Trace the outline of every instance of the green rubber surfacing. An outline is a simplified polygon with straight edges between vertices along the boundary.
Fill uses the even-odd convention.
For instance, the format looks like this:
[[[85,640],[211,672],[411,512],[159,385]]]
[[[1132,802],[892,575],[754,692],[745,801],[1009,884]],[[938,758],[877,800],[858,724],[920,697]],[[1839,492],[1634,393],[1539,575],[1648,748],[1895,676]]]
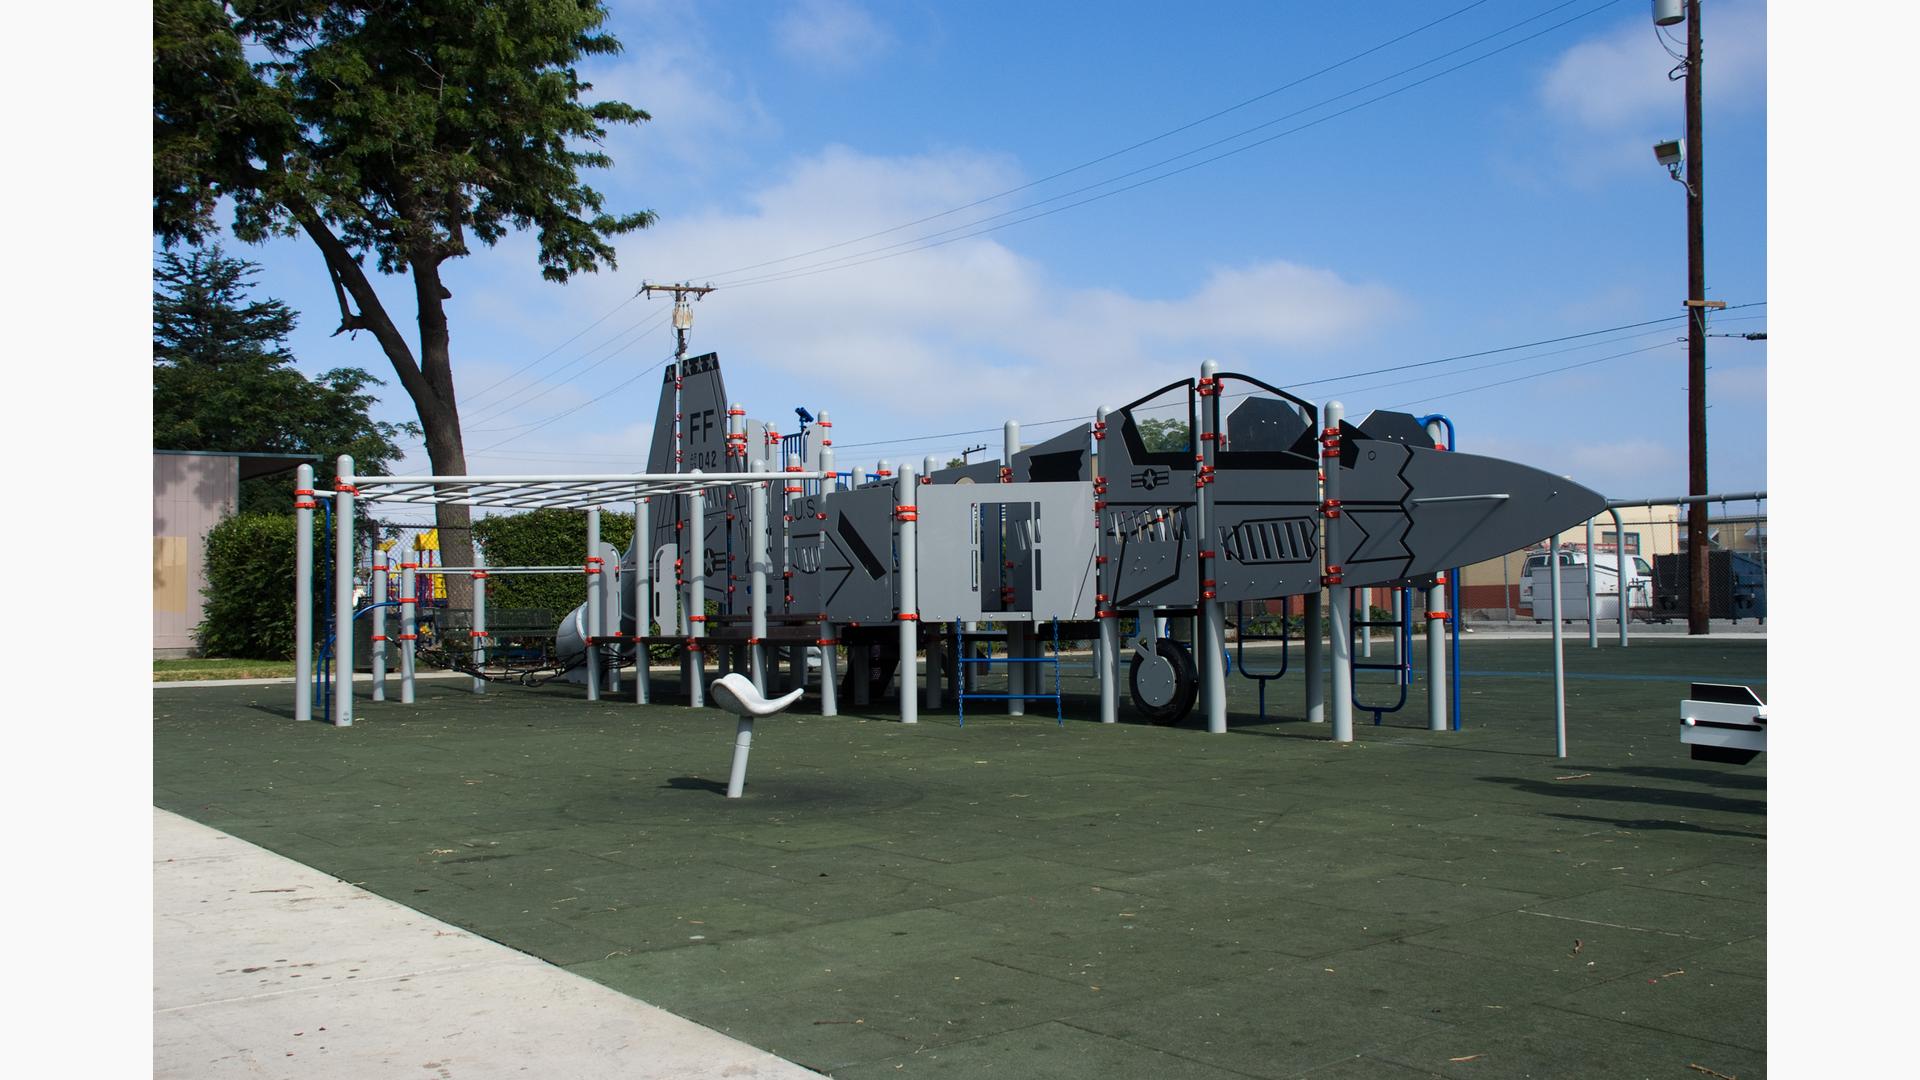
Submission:
[[[1357,714],[1357,743],[1340,747],[1299,717],[1298,672],[1269,688],[1269,719],[1255,719],[1253,683],[1231,680],[1231,733],[1098,723],[1093,680],[1070,673],[1067,724],[973,707],[962,730],[948,707],[909,727],[873,716],[785,715],[758,725],[746,799],[722,798],[734,724],[716,712],[585,699],[577,686],[467,694],[461,682],[422,681],[416,705],[359,701],[352,729],[292,723],[290,686],[155,691],[155,803],[834,1076],[1192,1077],[1704,1076],[1690,1064],[1746,1080],[1765,1075],[1766,758],[1740,768],[1691,761],[1678,738],[1678,704],[1690,675],[1765,686],[1765,642],[1650,640],[1623,649],[1568,643],[1570,759],[1554,760],[1549,650],[1544,641],[1463,643],[1468,678],[1463,732],[1426,733],[1422,692],[1378,728]]]

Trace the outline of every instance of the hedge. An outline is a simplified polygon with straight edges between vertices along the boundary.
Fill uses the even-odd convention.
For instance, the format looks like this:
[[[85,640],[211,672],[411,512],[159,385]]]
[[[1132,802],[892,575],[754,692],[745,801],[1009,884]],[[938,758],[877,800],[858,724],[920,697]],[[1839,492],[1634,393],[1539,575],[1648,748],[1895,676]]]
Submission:
[[[232,658],[285,660],[293,657],[296,639],[295,624],[296,518],[282,513],[242,513],[227,517],[212,528],[206,539],[206,580],[202,621],[195,630],[203,655]],[[323,530],[315,528],[315,566],[325,561]],[[316,603],[316,620],[322,617]]]
[[[508,515],[492,515],[475,521],[472,530],[490,566],[584,566],[586,538],[585,511],[544,509]],[[585,574],[498,575],[488,580],[487,602],[490,609],[519,608],[545,608],[552,612],[556,620],[586,601]],[[610,511],[601,511],[601,540],[623,553],[631,542],[634,526],[633,515]]]

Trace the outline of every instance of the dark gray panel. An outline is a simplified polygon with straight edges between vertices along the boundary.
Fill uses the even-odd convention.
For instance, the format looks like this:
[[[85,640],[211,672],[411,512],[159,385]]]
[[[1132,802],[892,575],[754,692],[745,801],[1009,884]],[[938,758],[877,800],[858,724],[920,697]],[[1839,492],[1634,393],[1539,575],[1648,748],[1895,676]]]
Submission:
[[[1193,535],[1195,500],[1193,453],[1146,451],[1129,405],[1109,415],[1107,437],[1101,442],[1101,470],[1108,484],[1100,519],[1100,553],[1105,559],[1098,592],[1108,598],[1101,607],[1190,606],[1199,600],[1197,537]],[[1165,395],[1164,389],[1143,402]],[[1189,402],[1193,384],[1187,383]]]
[[[987,461],[961,466],[938,470],[931,474],[932,482],[937,485],[963,483],[987,484],[1000,482],[999,463],[995,461]]]
[[[1274,598],[1314,592],[1320,586],[1318,492],[1317,471],[1303,469],[1277,470],[1217,471],[1208,490],[1210,523],[1216,557],[1209,564],[1217,599],[1226,602]]]
[[[1503,460],[1362,438],[1349,438],[1343,449],[1341,479],[1342,519],[1329,561],[1341,566],[1343,582],[1350,586],[1376,585],[1427,575],[1505,555],[1578,524],[1605,510],[1605,498],[1580,485],[1534,468]]]
[[[1081,424],[1061,434],[1020,452],[1012,458],[1013,482],[1091,482],[1093,474],[1091,466],[1091,424]]]
[[[1227,419],[1227,445],[1234,452],[1276,453],[1290,451],[1312,425],[1293,404],[1272,397],[1254,396],[1243,399],[1234,406]]]
[[[1407,543],[1412,549],[1417,573],[1429,573],[1486,560],[1519,550],[1605,512],[1605,497],[1581,485],[1539,469],[1496,458],[1416,448],[1403,473],[1413,488],[1412,521]],[[1473,497],[1505,493],[1505,500]]]
[[[683,456],[678,472],[686,472],[697,469],[707,472],[726,472],[725,440],[727,420],[727,399],[717,354],[710,353],[686,360],[681,366],[680,406]]]
[[[1372,440],[1399,442],[1411,446],[1432,449],[1436,446],[1426,429],[1411,413],[1377,410],[1368,415],[1358,426],[1364,437]]]
[[[894,581],[894,490],[889,484],[833,494],[823,500],[827,518],[819,535],[821,609],[835,622],[888,622],[897,614]]]
[[[831,588],[822,572],[823,534],[826,523],[824,497],[815,493],[795,500],[793,512],[794,519],[788,530],[788,560],[793,576],[787,580],[786,594],[793,596],[785,609],[795,613],[818,614],[825,612],[824,596]]]

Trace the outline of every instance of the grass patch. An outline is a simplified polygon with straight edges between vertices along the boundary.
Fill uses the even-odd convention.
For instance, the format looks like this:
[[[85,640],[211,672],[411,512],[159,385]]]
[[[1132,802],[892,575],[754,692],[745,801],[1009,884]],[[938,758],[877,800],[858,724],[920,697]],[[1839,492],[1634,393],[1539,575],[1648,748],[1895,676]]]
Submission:
[[[294,661],[252,660],[217,658],[153,660],[153,681],[184,681],[292,677],[295,673]]]

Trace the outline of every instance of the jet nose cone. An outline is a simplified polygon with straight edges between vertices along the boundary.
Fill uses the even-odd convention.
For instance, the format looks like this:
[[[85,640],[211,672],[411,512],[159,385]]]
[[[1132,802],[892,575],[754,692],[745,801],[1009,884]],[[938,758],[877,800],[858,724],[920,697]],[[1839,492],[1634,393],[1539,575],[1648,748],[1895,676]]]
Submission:
[[[1413,447],[1403,475],[1411,490],[1407,499],[1411,521],[1407,539],[1418,573],[1429,573],[1500,557],[1586,521],[1604,511],[1607,501],[1600,494],[1569,479],[1503,459]]]

